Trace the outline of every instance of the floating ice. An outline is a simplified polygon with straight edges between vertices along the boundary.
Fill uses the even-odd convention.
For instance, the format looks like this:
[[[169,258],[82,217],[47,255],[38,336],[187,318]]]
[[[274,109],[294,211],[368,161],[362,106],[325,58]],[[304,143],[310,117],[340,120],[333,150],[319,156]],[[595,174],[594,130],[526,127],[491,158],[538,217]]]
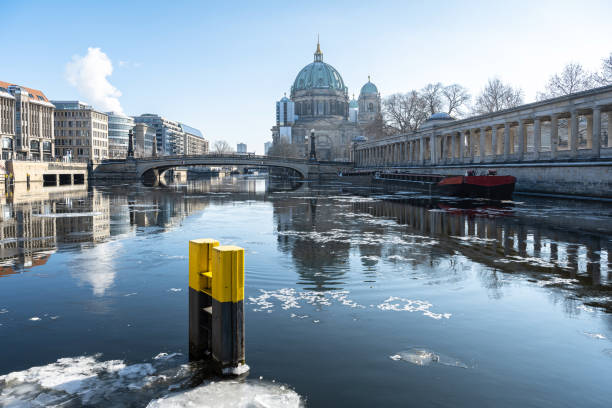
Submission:
[[[41,319],[41,318],[34,316],[36,317],[32,317],[28,320],[33,321],[40,321]]]
[[[133,293],[128,293],[123,295],[123,296],[128,297],[139,294],[136,292],[131,292]]]
[[[178,356],[180,356],[183,354],[181,353],[172,353],[170,354],[164,352],[157,354],[154,358],[154,360],[168,360]]]
[[[227,367],[222,369],[222,373],[226,375],[230,375],[239,376],[244,374],[250,371],[250,367],[246,364],[240,364],[236,367]]]
[[[183,290],[180,288],[170,288],[169,291],[175,292],[179,292]]]
[[[234,407],[264,407],[268,408],[283,407],[303,407],[303,401],[296,392],[281,385],[275,385],[259,381],[255,382],[221,381],[223,382],[213,382],[182,393],[175,394],[165,398],[161,398],[150,402],[147,408],[172,408],[195,407],[213,407],[217,408]]]
[[[365,307],[348,298],[349,291],[332,291],[323,293],[314,291],[298,291],[292,288],[285,288],[281,289],[268,291],[269,290],[260,289],[261,294],[256,297],[249,297],[248,302],[259,307],[252,309],[256,312],[263,311],[271,312],[274,308],[273,301],[280,302],[280,305],[283,310],[294,309],[298,309],[302,307],[301,303],[304,303],[317,306],[331,306],[333,300],[344,306],[354,308],[363,308]]]
[[[98,361],[100,355],[60,358],[54,363],[0,376],[0,407],[77,406],[87,405],[100,406],[143,406],[153,398],[163,395],[169,387],[181,386],[190,374],[189,366],[183,365],[167,369],[158,375],[156,365],[166,364],[161,361],[129,365],[120,360]],[[130,401],[125,400],[128,394]],[[138,390],[139,394],[131,393]]]
[[[595,312],[595,309],[591,307],[584,305],[580,305],[576,307],[578,308],[577,309],[585,311],[590,313]]]
[[[468,368],[468,366],[462,362],[454,358],[443,355],[424,348],[413,348],[403,351],[389,357],[395,361],[403,361],[422,366],[427,366],[437,364],[462,368]]]
[[[8,313],[8,309],[4,308],[3,308],[1,309],[0,310],[0,314],[3,314]]]
[[[591,332],[583,332],[585,335],[594,339],[603,340],[607,339],[606,338],[603,334]]]
[[[388,311],[398,311],[419,312],[423,312],[423,315],[438,320],[443,318],[448,319],[451,317],[452,313],[435,313],[430,311],[430,309],[433,305],[426,301],[408,299],[391,296],[382,303],[377,305],[378,309]]]

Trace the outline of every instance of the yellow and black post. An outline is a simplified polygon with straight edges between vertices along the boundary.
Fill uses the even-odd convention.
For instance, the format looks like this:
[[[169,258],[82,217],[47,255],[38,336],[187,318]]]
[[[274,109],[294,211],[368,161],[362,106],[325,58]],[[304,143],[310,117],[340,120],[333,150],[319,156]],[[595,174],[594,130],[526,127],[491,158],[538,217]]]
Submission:
[[[213,358],[224,371],[245,364],[244,341],[244,249],[236,246],[217,246],[212,249],[212,267],[213,271],[212,294],[212,352]]]
[[[220,246],[218,241],[211,239],[199,239],[189,241],[189,353],[191,359],[200,359],[211,355],[223,373],[237,374],[245,370],[244,331],[244,249],[236,246]]]
[[[218,241],[211,239],[197,239],[189,241],[189,354],[191,359],[199,360],[210,354],[212,349],[212,337],[211,333],[212,325],[212,249],[220,244]]]

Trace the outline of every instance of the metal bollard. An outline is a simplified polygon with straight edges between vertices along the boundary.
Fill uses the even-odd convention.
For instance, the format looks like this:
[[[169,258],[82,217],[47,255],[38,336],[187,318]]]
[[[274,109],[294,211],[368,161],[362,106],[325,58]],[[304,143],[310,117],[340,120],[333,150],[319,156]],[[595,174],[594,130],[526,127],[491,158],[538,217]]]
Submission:
[[[219,242],[210,238],[189,241],[189,328],[190,358],[199,360],[210,354],[223,374],[241,374],[249,370],[245,364],[244,339],[244,249],[236,246],[219,246]]]
[[[190,359],[199,360],[209,355],[212,347],[211,341],[212,313],[212,272],[211,268],[212,252],[212,248],[219,245],[218,241],[211,239],[198,239],[189,241],[189,351]]]

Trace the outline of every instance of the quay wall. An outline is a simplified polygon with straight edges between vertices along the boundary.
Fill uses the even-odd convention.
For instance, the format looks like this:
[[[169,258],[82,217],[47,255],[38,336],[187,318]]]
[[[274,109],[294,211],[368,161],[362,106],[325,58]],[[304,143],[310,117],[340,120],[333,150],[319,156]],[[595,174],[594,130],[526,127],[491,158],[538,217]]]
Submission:
[[[566,162],[546,163],[484,164],[458,165],[418,166],[384,167],[379,170],[392,171],[396,170],[404,172],[427,174],[461,175],[470,170],[485,172],[490,169],[496,170],[498,175],[511,175],[517,178],[515,191],[539,194],[569,195],[584,196],[598,198],[612,198],[612,160],[602,162]]]

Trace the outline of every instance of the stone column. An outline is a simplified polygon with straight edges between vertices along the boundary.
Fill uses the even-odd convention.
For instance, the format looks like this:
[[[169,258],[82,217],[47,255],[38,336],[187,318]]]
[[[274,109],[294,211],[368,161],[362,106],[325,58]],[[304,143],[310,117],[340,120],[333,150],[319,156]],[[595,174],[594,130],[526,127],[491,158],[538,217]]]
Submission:
[[[468,130],[468,154],[471,162],[473,162],[475,157],[475,152],[474,133],[475,133],[473,129],[469,129],[471,130]]]
[[[602,108],[598,107],[593,108],[592,121],[592,131],[590,135],[592,143],[591,150],[592,148],[592,156],[597,158],[600,156],[601,136],[601,109]],[[608,138],[610,139],[610,134],[608,134]]]
[[[503,153],[503,157],[504,161],[507,161],[509,156],[510,148],[510,123],[505,121],[504,126],[504,138]]]
[[[551,116],[551,136],[550,134],[551,142],[551,158],[556,158],[558,154],[559,137],[558,136],[558,114],[554,114],[552,115]]]
[[[587,126],[586,127],[586,148],[588,149],[592,149],[593,131],[593,115],[586,115]]]
[[[538,159],[539,157],[540,152],[541,148],[541,121],[539,118],[535,118],[534,121],[534,126],[533,130],[534,134],[534,146],[535,158]]]
[[[459,159],[460,163],[463,163],[464,161],[465,147],[465,137],[463,131],[459,131],[461,132],[458,132],[459,136]]]
[[[480,128],[479,149],[480,157],[480,161],[483,162],[485,161],[485,155],[486,151],[485,147],[486,143],[486,130],[485,126]]]
[[[421,135],[419,141],[419,164],[423,164],[424,162],[424,137],[425,136]]]
[[[518,160],[523,160],[525,149],[525,123],[524,119],[519,119],[518,132],[518,157],[517,155]]]
[[[493,124],[492,128],[491,141],[491,145],[493,160],[494,161],[496,160],[497,152],[497,126]]]
[[[452,134],[451,132],[451,163],[454,163],[455,161],[456,147],[456,143],[455,138],[456,140],[456,135],[454,131]]]
[[[436,145],[437,145],[436,141],[437,137],[435,133],[432,133],[430,137],[430,148],[431,164],[435,164],[437,163],[437,159],[436,152],[437,152]]]
[[[607,113],[608,121],[608,138],[607,147],[612,147],[612,111],[608,111]]]
[[[570,153],[571,157],[575,157],[577,155],[578,145],[578,117],[577,113],[574,109],[571,113],[570,124],[570,128],[568,134],[570,139],[569,141],[570,149]]]

